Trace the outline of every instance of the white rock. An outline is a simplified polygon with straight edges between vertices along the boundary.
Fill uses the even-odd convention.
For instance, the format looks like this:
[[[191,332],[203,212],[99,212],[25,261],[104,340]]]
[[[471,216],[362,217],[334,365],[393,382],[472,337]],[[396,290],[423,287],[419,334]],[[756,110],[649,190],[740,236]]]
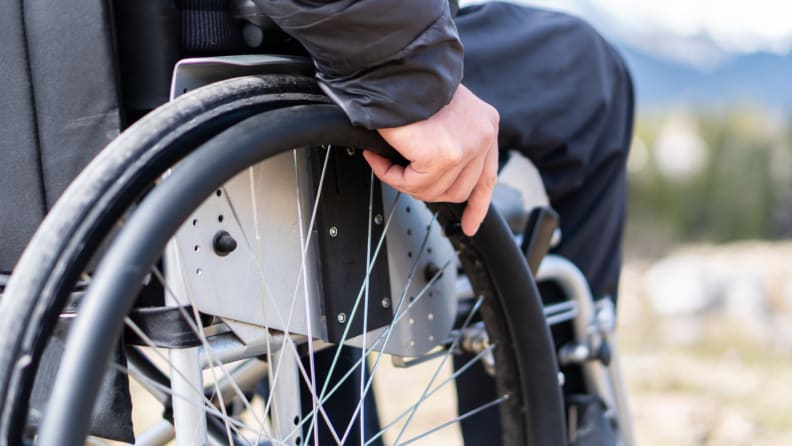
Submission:
[[[766,319],[768,315],[767,295],[763,286],[758,277],[750,272],[730,274],[724,270],[724,274],[719,278],[723,283],[723,299],[726,312],[729,316],[740,319]]]
[[[669,257],[658,262],[648,270],[645,276],[645,292],[654,311],[661,316],[678,316],[700,314],[716,305],[718,301],[718,288],[711,278],[711,274],[705,266],[704,258],[690,254]]]

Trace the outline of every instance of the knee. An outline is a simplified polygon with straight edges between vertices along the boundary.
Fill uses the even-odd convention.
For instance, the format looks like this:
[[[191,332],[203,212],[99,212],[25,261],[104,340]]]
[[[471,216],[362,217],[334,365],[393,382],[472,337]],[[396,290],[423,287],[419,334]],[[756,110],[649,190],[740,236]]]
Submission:
[[[555,66],[558,71],[557,84],[567,92],[564,96],[566,109],[562,123],[567,136],[560,154],[575,162],[567,173],[566,186],[576,188],[587,182],[587,177],[594,175],[620,175],[625,165],[632,137],[634,114],[634,97],[632,79],[626,64],[616,49],[596,30],[584,20],[567,14],[551,12],[547,20],[547,26],[553,27],[552,37],[547,43],[562,61]]]
[[[590,84],[589,88],[593,95],[605,105],[624,106],[632,102],[632,80],[627,66],[617,49],[612,46],[596,29],[583,19],[562,13],[555,13],[558,22],[559,32],[564,36],[560,39],[558,51],[567,53],[570,59],[570,63],[579,76],[578,81],[585,85]]]
[[[588,112],[587,126],[598,120],[601,140],[599,150],[604,150],[624,161],[631,142],[634,116],[634,87],[629,69],[619,52],[602,35],[583,19],[560,13],[554,13],[563,37],[559,39],[558,50],[567,52],[571,69],[571,78],[572,86],[578,99],[574,102],[576,107],[582,105]]]

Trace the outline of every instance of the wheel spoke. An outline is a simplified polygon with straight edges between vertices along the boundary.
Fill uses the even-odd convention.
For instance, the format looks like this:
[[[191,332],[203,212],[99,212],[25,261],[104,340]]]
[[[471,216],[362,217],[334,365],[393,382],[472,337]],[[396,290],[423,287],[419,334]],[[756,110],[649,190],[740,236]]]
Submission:
[[[196,321],[200,321],[200,317],[197,306],[195,304],[192,291],[188,281],[185,281],[187,297],[193,312],[190,316],[184,308],[185,304],[173,291],[158,268],[155,266],[152,271],[166,291],[176,303],[178,310],[190,328],[198,337],[200,341],[208,360],[210,372],[213,378],[213,383],[215,390],[219,395],[221,410],[225,411],[225,406],[221,393],[217,384],[219,380],[216,374],[215,368],[219,368],[222,373],[223,377],[227,378],[229,383],[246,408],[250,411],[261,430],[265,431],[270,439],[273,437],[266,427],[264,422],[257,415],[253,409],[251,403],[242,390],[241,390],[220,359],[215,356],[204,331],[199,327]],[[174,252],[180,252],[177,248]],[[179,265],[184,265],[180,261]],[[183,270],[181,274],[186,274]]]
[[[428,225],[417,255],[414,261],[401,295],[394,311],[398,314],[407,297],[408,294],[427,244],[431,233],[431,229],[436,218],[435,214],[432,220]],[[381,359],[393,331],[397,324],[397,320],[393,320],[385,333],[385,338],[383,346],[377,354],[367,383],[356,408],[354,413],[357,414],[360,409],[365,397],[370,389]],[[450,262],[450,259],[425,285],[419,294],[422,294],[431,287]],[[415,298],[413,301],[408,303],[405,313],[417,303]],[[350,422],[345,430],[344,440],[348,436],[352,423]],[[395,203],[392,209],[395,209]]]
[[[365,424],[364,420],[365,410],[365,401],[368,389],[364,389],[366,378],[366,355],[362,353],[362,359],[360,366],[359,407],[360,405],[359,418],[360,438],[363,442],[365,438]],[[368,216],[367,234],[366,269],[368,271],[372,269],[371,258],[371,253],[373,214],[374,180],[373,170],[370,174],[369,189]],[[363,317],[363,327],[362,342],[363,350],[365,350],[368,327],[369,296],[370,286],[368,279],[365,285],[365,291]],[[350,428],[355,417],[354,413],[351,418],[349,426],[343,437],[342,444],[346,439]]]
[[[243,430],[253,433],[260,433],[261,431],[246,424],[241,421],[229,416],[216,408],[208,399],[204,398],[203,403],[196,402],[190,397],[174,391],[168,387],[157,382],[132,368],[126,367],[117,363],[111,363],[110,367],[121,373],[125,373],[146,387],[153,388],[168,395],[173,399],[183,399],[188,404],[198,407],[203,407],[206,412],[218,419],[222,420],[230,426],[231,430],[235,433],[237,438],[242,439],[245,437],[240,432]],[[228,444],[235,444],[233,441]]]
[[[229,375],[220,361],[215,359],[211,353],[211,349],[202,330],[195,325],[192,318],[188,317],[183,308],[179,308],[190,327],[200,339],[211,365],[213,363],[220,367],[228,381],[233,381],[233,378]],[[256,232],[255,237],[259,249],[248,249],[255,254],[259,271],[263,267],[263,263],[260,259],[260,255],[262,251],[260,247],[261,239],[258,222],[257,202],[255,194],[255,177],[252,167],[249,171],[249,177],[251,184],[254,212],[254,227]],[[231,208],[233,216],[242,231],[243,237],[246,246],[250,248],[249,238],[245,232],[238,215],[228,193],[224,193],[226,200]],[[263,421],[259,419],[243,392],[237,387],[235,390],[245,406],[261,426],[263,430],[266,430]],[[315,220],[317,205],[315,204],[308,232],[309,236],[308,240],[303,248],[303,257],[302,267],[298,275],[298,281],[300,276],[303,276],[305,253],[307,251],[311,232]],[[293,298],[287,322],[281,325],[286,326],[285,333],[288,344],[294,344],[288,339],[289,333],[289,327],[291,322],[295,300]],[[174,298],[178,303],[179,300],[167,284],[161,273],[154,271],[158,279]],[[197,309],[191,292],[188,288],[187,296],[192,306],[195,318],[198,318]],[[276,369],[273,376],[272,367],[268,371],[271,377],[270,381],[274,386],[277,382],[278,371]],[[266,404],[264,413],[267,414],[271,404],[272,392]],[[270,356],[273,353],[270,345],[270,338],[267,336],[267,351]],[[320,182],[323,181],[326,169],[328,156],[325,161]],[[277,306],[274,306],[278,317],[282,322],[283,318]],[[218,380],[214,371],[214,367],[210,367],[213,375],[215,384]],[[262,291],[267,288],[266,283],[261,283]],[[299,286],[296,285],[294,295],[296,296]],[[267,433],[269,438],[273,438],[271,433]],[[263,278],[263,274],[259,274],[259,278]],[[284,351],[278,353],[281,357]],[[225,404],[220,404],[223,409]],[[317,194],[317,204],[319,197]],[[269,295],[266,291],[264,294]]]
[[[113,367],[118,369],[130,376],[135,376],[137,380],[146,382],[145,387],[152,387],[174,398],[181,398],[188,404],[194,405],[197,407],[204,407],[204,410],[213,414],[225,422],[236,426],[243,427],[253,432],[260,432],[260,430],[252,428],[230,417],[225,413],[224,406],[220,405],[222,410],[217,410],[212,403],[204,394],[204,390],[193,386],[191,390],[195,395],[201,395],[202,404],[197,402],[192,398],[182,394],[176,393],[170,388],[159,383],[133,368],[129,368],[119,364],[112,364]],[[154,343],[140,328],[137,324],[128,317],[125,320],[126,325],[142,340],[151,347],[151,351],[163,361],[169,363],[169,360],[158,348],[154,347]],[[190,386],[192,383],[183,374],[178,368],[171,368],[171,372],[180,375]]]
[[[308,286],[309,288],[306,260],[306,256],[314,222],[317,212],[319,200],[323,186],[327,167],[330,157],[332,147],[328,147],[326,152],[321,174],[315,202],[312,210],[308,233],[308,241],[303,231],[302,196],[301,183],[298,161],[297,152],[293,151],[294,172],[296,177],[298,222],[301,254],[300,263],[300,272],[298,278],[301,276],[303,281],[303,294],[308,342],[307,343],[309,354],[308,358],[310,371],[309,382],[309,388],[314,389],[316,381],[316,371],[314,354],[312,326],[312,309],[308,294]],[[319,446],[318,432],[314,432],[313,438],[314,446]],[[316,400],[311,397],[312,411],[316,412]],[[295,360],[299,362],[299,356],[294,356]],[[299,394],[299,385],[296,390]],[[298,285],[295,290],[295,295],[298,287]]]
[[[348,379],[369,353],[378,349],[381,341],[386,340],[391,331],[384,331],[377,336],[372,343],[371,347],[363,350],[361,359],[357,360],[326,394],[324,397],[319,400],[320,408]],[[430,280],[422,288],[416,295],[414,300],[394,316],[392,323],[397,324],[414,306],[419,304],[434,283],[451,263],[450,259],[443,267],[438,270]],[[378,361],[382,353],[380,350],[378,355],[367,384],[366,391],[370,388],[376,367],[379,363]],[[303,419],[295,430],[305,423],[310,418],[314,415],[310,414]],[[293,430],[289,437],[295,432]]]
[[[341,385],[349,379],[367,355],[379,348],[381,342],[385,340],[390,331],[382,331],[374,340],[370,348],[363,350],[361,358],[356,361],[319,402],[321,406],[340,389]],[[418,305],[425,297],[429,289],[451,263],[449,260],[444,266],[437,271],[427,284],[417,293],[413,302],[411,302],[394,317],[392,323],[395,324],[402,320],[409,312],[414,305]],[[312,418],[312,414],[310,414],[303,419],[295,430]],[[367,383],[367,389],[371,386],[372,382],[370,379]],[[376,369],[372,368],[371,377]],[[289,437],[295,432],[293,430]]]
[[[226,433],[228,437],[229,444],[233,444],[231,433],[231,427],[228,423],[232,418],[227,415],[226,408],[222,393],[218,386],[219,380],[215,372],[215,367],[210,366],[214,362],[220,368],[227,380],[243,403],[255,417],[255,413],[250,402],[238,386],[223,364],[212,355],[210,346],[203,330],[199,329],[195,321],[201,319],[194,304],[189,286],[187,284],[187,292],[188,298],[192,304],[193,314],[189,315],[184,308],[184,302],[181,302],[165,279],[158,267],[154,266],[152,270],[153,275],[160,283],[165,291],[176,303],[179,312],[192,331],[198,336],[209,358],[210,368],[213,378],[213,385],[218,396],[221,415],[220,419],[225,423]],[[124,322],[144,343],[151,347],[153,352],[167,363],[172,365],[171,360],[161,353],[154,343],[142,330],[138,325],[127,316]],[[187,384],[190,391],[200,395],[204,402],[204,410],[208,410],[212,405],[211,401],[204,396],[204,391],[194,385],[193,381],[188,377],[177,367],[171,366],[171,371],[177,375],[180,380]],[[192,398],[182,395],[180,400],[197,407],[201,405],[196,404]],[[267,431],[262,421],[256,417],[256,420],[259,424],[259,431]]]
[[[469,411],[464,414],[450,420],[437,426],[402,443],[394,443],[400,446],[407,445],[427,436],[448,426],[456,423],[479,413],[489,408],[497,405],[508,399],[508,396],[503,396],[494,400],[479,407]]]
[[[304,243],[302,231],[302,205],[298,202],[298,208],[300,225],[301,261],[287,318],[285,322],[282,314],[278,305],[271,306],[275,311],[275,315],[284,329],[284,338],[289,339],[291,322],[301,279],[305,276],[305,258],[311,243],[313,230],[318,210],[318,206],[330,156],[330,148],[328,148],[323,165],[319,180],[319,188],[316,195],[307,232],[308,236]],[[255,197],[256,186],[251,184],[255,221],[256,239],[260,240],[259,226],[257,220],[257,206],[258,201]],[[259,278],[264,278],[263,263],[260,259],[261,251],[260,246],[255,253],[257,260],[256,264],[259,270]],[[270,386],[276,386],[278,379],[278,370],[274,370],[270,377]],[[265,403],[265,414],[269,413],[272,402],[272,392]],[[306,383],[309,387],[313,387],[309,378]],[[291,347],[296,349],[292,342],[286,341]],[[306,304],[306,311],[310,311],[310,305]],[[284,351],[276,353],[282,358]],[[310,318],[307,318],[309,331],[310,329]],[[312,348],[311,336],[309,336],[309,344]],[[268,344],[268,355],[272,354]],[[244,226],[240,224],[240,228],[244,232]],[[301,195],[298,191],[298,201]],[[265,293],[266,296],[272,293]],[[296,151],[293,152],[296,157]],[[307,294],[307,286],[305,289]]]
[[[423,401],[425,401],[432,385],[438,376],[446,362],[455,351],[462,337],[462,333],[467,328],[483,302],[483,297],[480,297],[467,317],[460,329],[460,333],[455,338],[451,345],[443,356],[439,364],[436,368],[430,380],[424,389],[418,403],[411,410],[411,412],[399,433],[394,443],[398,443],[414,416],[418,408]]]
[[[328,164],[330,147],[325,157],[319,183],[320,187],[315,199],[307,232],[308,236],[301,248],[301,263],[290,306],[287,321],[283,323],[283,316],[278,305],[272,306],[276,316],[284,328],[284,338],[286,343],[296,357],[299,356],[296,347],[291,339],[289,330],[298,293],[300,280],[305,277],[305,257],[310,246],[313,229],[318,211],[318,205]],[[300,374],[309,388],[313,389],[312,379],[306,372],[301,362],[296,360]],[[270,386],[277,386],[279,370],[275,370],[270,376]],[[265,405],[264,413],[268,414],[272,404],[273,393],[271,392]],[[254,215],[257,215],[255,193],[255,185],[252,182]],[[263,278],[263,264],[259,259],[256,263],[259,268],[259,276]],[[323,407],[317,409],[325,420],[330,420]],[[256,239],[260,241],[260,236],[257,223],[255,223],[256,232]],[[279,359],[283,357],[285,350],[281,349],[277,354]],[[318,401],[314,390],[312,397],[314,402]],[[258,249],[256,255],[258,260],[262,250]],[[309,346],[313,346],[309,338]],[[267,354],[272,355],[271,349]],[[243,226],[239,226],[244,232]],[[306,305],[307,310],[311,307]],[[303,238],[301,235],[301,244]]]
[[[352,308],[350,311],[350,316],[345,328],[339,341],[322,387],[322,389],[318,396],[312,387],[311,392],[315,395],[311,396],[318,401],[323,401],[341,353],[344,342],[347,340],[351,327],[357,313],[359,306],[369,282],[373,265],[377,260],[384,244],[386,235],[388,231],[398,202],[402,194],[397,194],[394,198],[392,207],[378,241],[370,263],[366,269],[364,281],[359,290]],[[309,434],[314,430],[315,415],[309,426]],[[331,426],[329,426],[331,431],[335,429]]]
[[[411,405],[398,415],[390,422],[384,426],[380,428],[380,431],[366,442],[366,445],[370,444],[385,433],[389,429],[406,416],[411,413],[413,409],[418,407],[421,403],[433,395],[445,386],[454,381],[472,366],[478,362],[483,357],[494,349],[494,345],[490,345],[465,363],[463,366],[458,369],[449,377],[437,385],[428,392],[423,399],[421,399]]]

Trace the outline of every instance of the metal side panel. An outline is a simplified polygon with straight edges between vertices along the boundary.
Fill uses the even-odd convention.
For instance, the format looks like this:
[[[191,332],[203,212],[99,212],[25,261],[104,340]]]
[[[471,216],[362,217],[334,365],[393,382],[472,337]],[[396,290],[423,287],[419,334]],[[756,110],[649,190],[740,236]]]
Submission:
[[[172,99],[182,94],[211,83],[236,77],[260,74],[271,74],[280,73],[314,75],[314,70],[312,62],[304,57],[280,55],[237,55],[233,56],[225,56],[181,59],[176,65],[171,83],[170,97]]]
[[[422,202],[402,194],[396,202],[387,236],[388,262],[391,287],[390,305],[394,313],[394,319],[398,318],[384,351],[391,354],[407,357],[418,357],[449,338],[456,315],[457,303],[456,285],[457,267],[456,255],[453,246],[443,235],[440,225]],[[395,190],[383,184],[383,200],[385,215],[390,215],[396,194]],[[431,286],[426,287],[432,278],[430,272],[445,266],[442,274],[437,276]],[[367,337],[367,344],[371,345],[380,333],[370,333]],[[383,350],[382,341],[373,350]],[[424,245],[427,228],[429,228],[429,237]],[[415,272],[410,280],[411,272],[416,264]],[[362,339],[355,340],[360,344]]]
[[[304,280],[301,275],[302,259],[301,233],[306,235],[313,202],[311,188],[307,186],[307,161],[301,151],[276,156],[242,172],[209,197],[176,234],[174,242],[181,257],[194,305],[202,312],[243,322],[298,334],[324,338],[323,325],[320,320],[319,284],[317,280]],[[236,241],[237,247],[227,254],[218,253],[214,245],[215,238],[224,230]],[[304,265],[307,278],[317,278],[316,243],[308,248]],[[302,221],[297,203],[301,204]],[[306,303],[311,311],[306,313]],[[298,189],[298,175],[301,185]]]

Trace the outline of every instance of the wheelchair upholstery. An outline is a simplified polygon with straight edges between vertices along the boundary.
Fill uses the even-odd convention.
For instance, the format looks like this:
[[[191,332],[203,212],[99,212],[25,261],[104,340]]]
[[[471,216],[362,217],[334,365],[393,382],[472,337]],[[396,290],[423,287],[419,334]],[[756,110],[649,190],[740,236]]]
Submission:
[[[110,25],[103,19],[109,12],[108,2],[100,0],[66,0],[57,2],[8,2],[0,15],[0,50],[2,89],[0,105],[0,141],[3,157],[0,169],[0,272],[9,272],[46,212],[72,179],[92,157],[118,133],[120,119],[115,66],[108,62],[114,59]]]

